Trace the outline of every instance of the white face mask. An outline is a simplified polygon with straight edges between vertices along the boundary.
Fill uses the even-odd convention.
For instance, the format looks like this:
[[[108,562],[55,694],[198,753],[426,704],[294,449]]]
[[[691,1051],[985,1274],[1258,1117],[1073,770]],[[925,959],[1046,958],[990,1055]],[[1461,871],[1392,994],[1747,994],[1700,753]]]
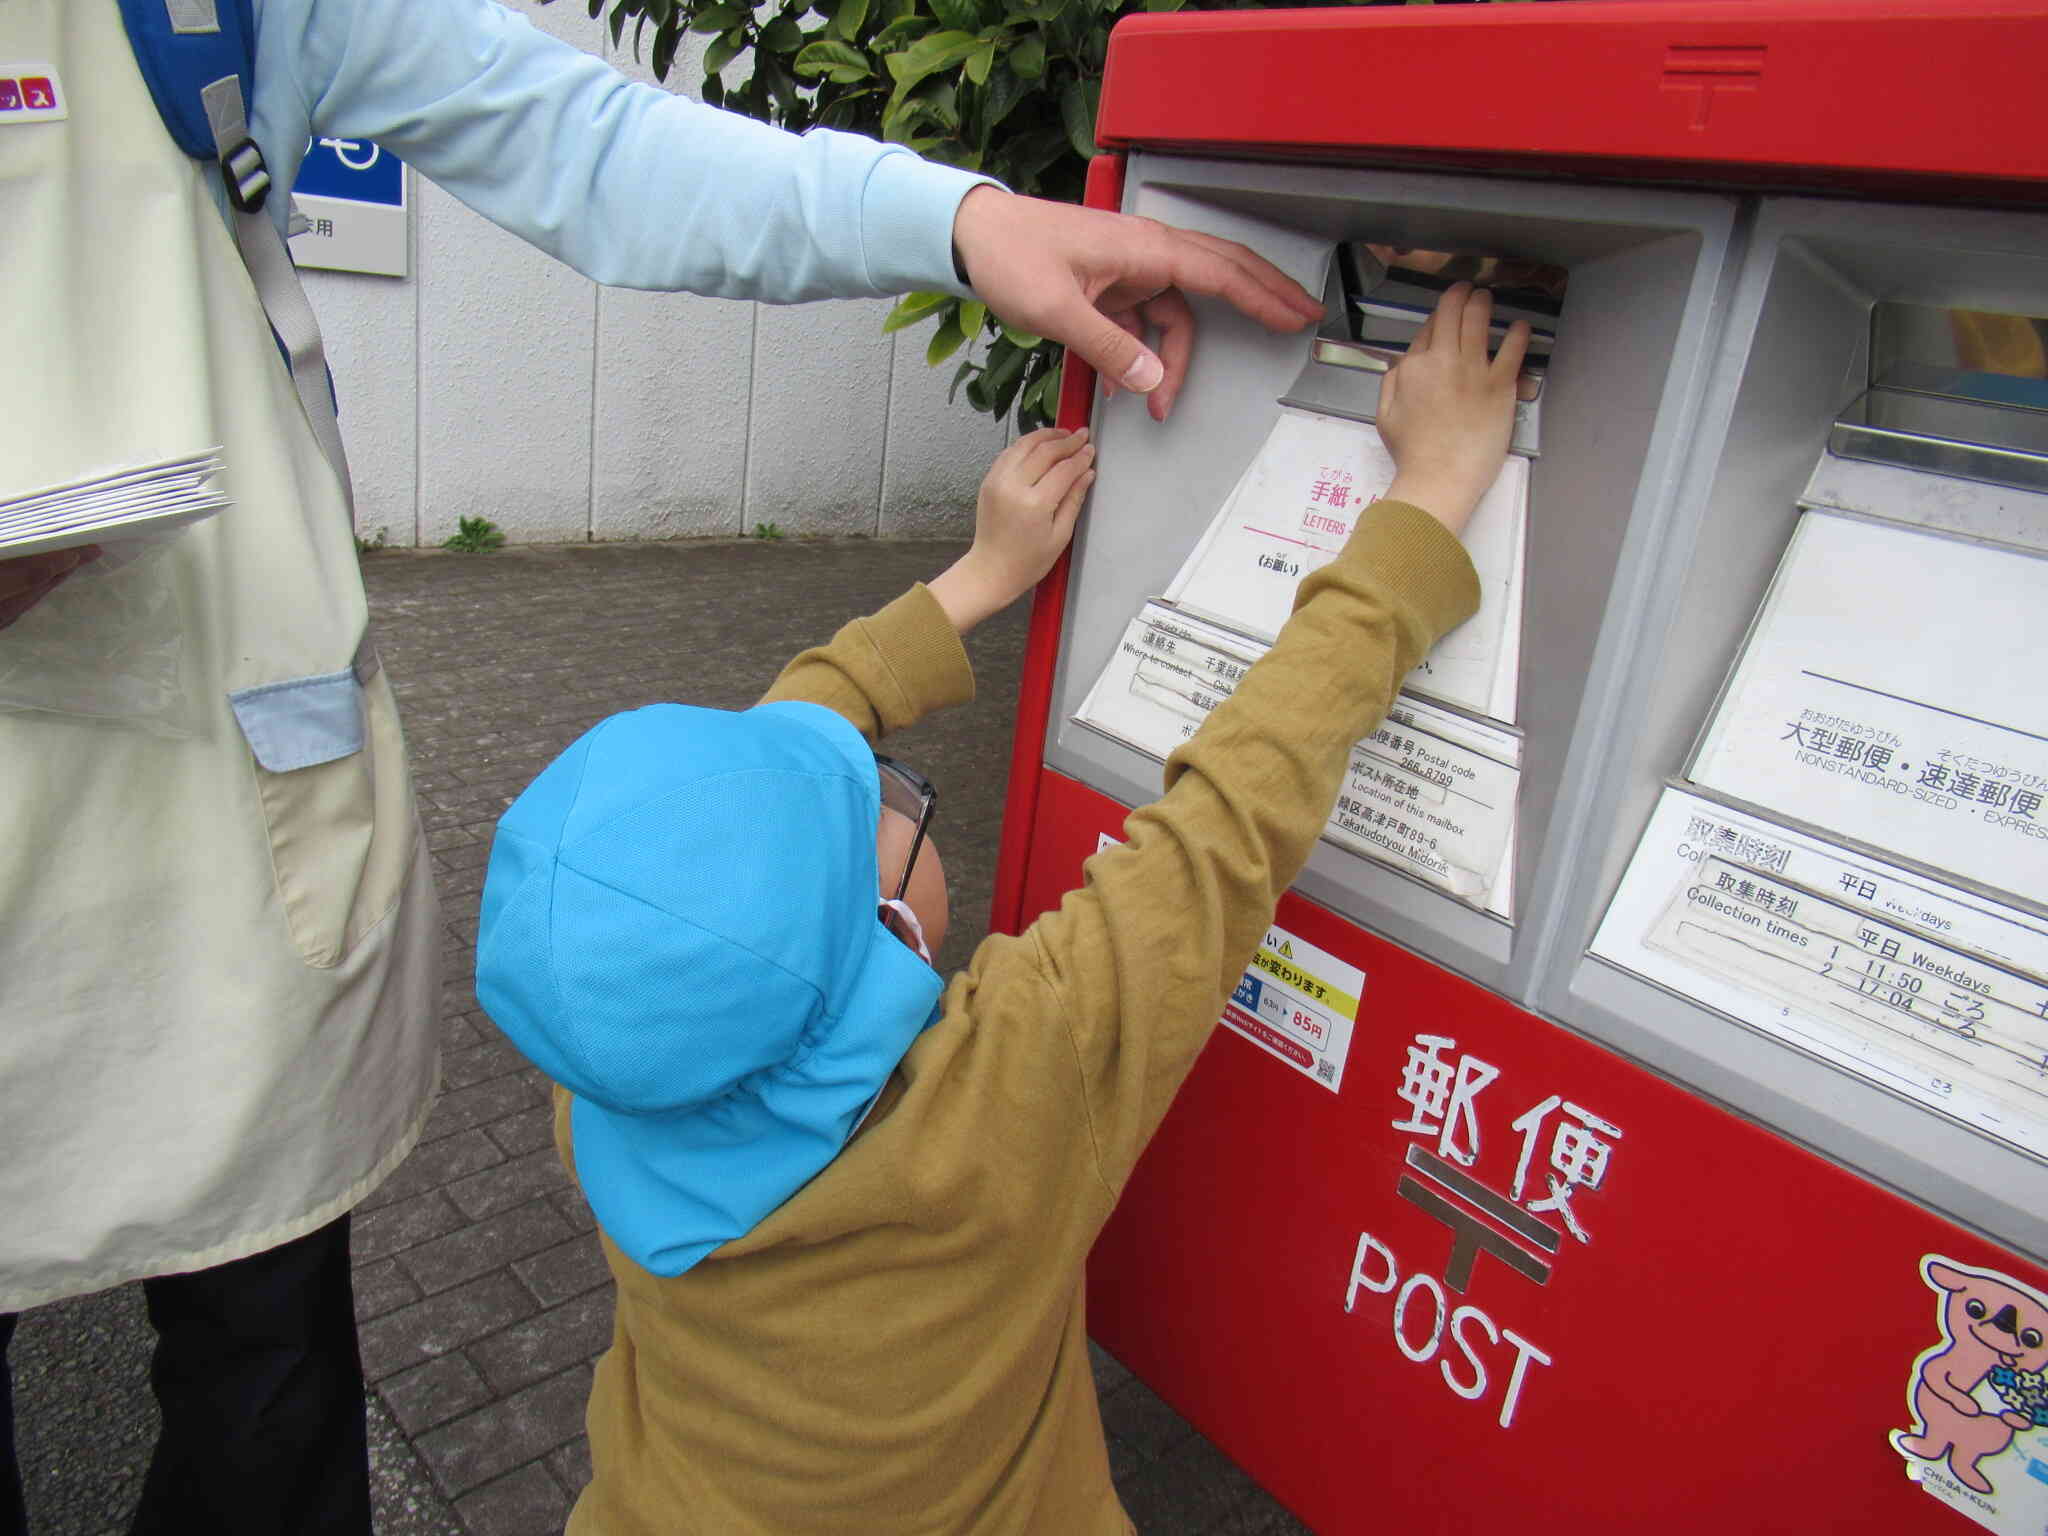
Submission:
[[[912,946],[926,964],[934,964],[921,924],[915,912],[904,899],[879,899],[879,911],[883,913],[892,912],[899,916],[908,929]]]

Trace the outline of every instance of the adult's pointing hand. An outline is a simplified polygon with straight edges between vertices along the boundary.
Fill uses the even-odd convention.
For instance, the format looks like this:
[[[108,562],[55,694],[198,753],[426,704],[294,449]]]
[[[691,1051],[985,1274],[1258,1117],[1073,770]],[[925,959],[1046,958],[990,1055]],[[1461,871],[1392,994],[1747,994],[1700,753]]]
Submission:
[[[1184,295],[1197,293],[1221,298],[1269,329],[1294,332],[1322,318],[1323,304],[1268,261],[1237,243],[1142,218],[1020,196],[984,183],[967,193],[956,213],[952,239],[974,292],[1002,319],[1021,330],[1060,341],[1094,367],[1102,380],[1146,395],[1152,418],[1164,422],[1182,385],[1193,348],[1194,318]],[[1156,350],[1145,343],[1147,330],[1158,333]]]

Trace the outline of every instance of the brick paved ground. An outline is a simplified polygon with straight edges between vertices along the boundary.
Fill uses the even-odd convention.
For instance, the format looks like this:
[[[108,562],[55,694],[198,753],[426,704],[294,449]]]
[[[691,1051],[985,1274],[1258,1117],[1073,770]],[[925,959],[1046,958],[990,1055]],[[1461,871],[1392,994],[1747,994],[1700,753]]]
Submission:
[[[612,1293],[587,1211],[554,1160],[543,1084],[478,1009],[471,985],[478,894],[492,825],[511,797],[574,736],[609,712],[666,697],[734,708],[748,703],[795,650],[943,567],[958,544],[751,542],[513,549],[485,557],[406,552],[375,555],[364,568],[382,645],[404,709],[422,811],[445,908],[444,1090],[417,1151],[357,1213],[354,1242],[379,1536],[517,1536],[558,1531],[588,1468],[581,1418],[592,1362],[608,1342]],[[36,1536],[95,1536],[120,1531],[138,1490],[156,1418],[145,1384],[150,1337],[135,1287],[30,1313],[14,1344],[21,1450]],[[940,964],[958,965],[980,937],[989,902],[1024,616],[1021,604],[970,642],[984,690],[976,703],[900,737],[898,750],[941,788],[939,837],[954,884],[955,923]],[[1098,1350],[1096,1364],[1117,1487],[1145,1536],[1276,1536],[1304,1529],[1150,1391]]]

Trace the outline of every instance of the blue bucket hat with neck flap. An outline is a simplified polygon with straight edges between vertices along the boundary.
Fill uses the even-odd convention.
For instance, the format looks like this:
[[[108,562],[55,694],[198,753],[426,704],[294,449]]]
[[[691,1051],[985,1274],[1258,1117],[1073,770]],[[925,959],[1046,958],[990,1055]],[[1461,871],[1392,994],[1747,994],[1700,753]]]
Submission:
[[[785,701],[735,712],[662,704],[615,716],[595,726],[541,773],[500,819],[489,860],[477,950],[477,995],[489,1015],[528,1058],[573,1095],[571,1122],[577,1176],[603,1230],[634,1261],[655,1274],[678,1275],[773,1212],[836,1157],[900,1059],[938,1012],[941,978],[877,920],[879,780],[870,746],[844,717],[819,705]]]

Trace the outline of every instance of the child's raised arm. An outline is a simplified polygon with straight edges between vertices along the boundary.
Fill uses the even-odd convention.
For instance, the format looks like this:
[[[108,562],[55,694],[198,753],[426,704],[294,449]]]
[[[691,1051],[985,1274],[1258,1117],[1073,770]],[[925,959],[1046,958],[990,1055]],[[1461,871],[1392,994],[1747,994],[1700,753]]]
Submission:
[[[1297,876],[1329,815],[1354,744],[1376,726],[1404,677],[1442,635],[1475,611],[1480,590],[1468,556],[1446,530],[1460,529],[1501,468],[1526,330],[1512,331],[1496,360],[1486,354],[1491,302],[1460,286],[1448,293],[1384,393],[1382,431],[1398,469],[1391,493],[1364,515],[1340,557],[1303,580],[1293,613],[1274,645],[1167,762],[1164,797],[1130,814],[1122,843],[1088,859],[1082,884],[1016,942],[992,940],[975,956],[965,981],[988,1012],[1045,988],[1067,1033],[1066,1053],[1053,1053],[1086,1105],[1091,1150],[1104,1192],[1116,1194],[1206,1040],[1284,892]]]
[[[978,497],[976,535],[969,551],[926,586],[914,589],[872,616],[852,620],[828,643],[805,651],[786,666],[761,701],[802,700],[821,704],[843,715],[872,742],[932,711],[973,698],[972,674],[958,638],[1014,601],[1043,577],[1066,547],[1093,476],[1094,449],[1087,433],[1044,429],[1019,438],[999,455],[985,477]]]

